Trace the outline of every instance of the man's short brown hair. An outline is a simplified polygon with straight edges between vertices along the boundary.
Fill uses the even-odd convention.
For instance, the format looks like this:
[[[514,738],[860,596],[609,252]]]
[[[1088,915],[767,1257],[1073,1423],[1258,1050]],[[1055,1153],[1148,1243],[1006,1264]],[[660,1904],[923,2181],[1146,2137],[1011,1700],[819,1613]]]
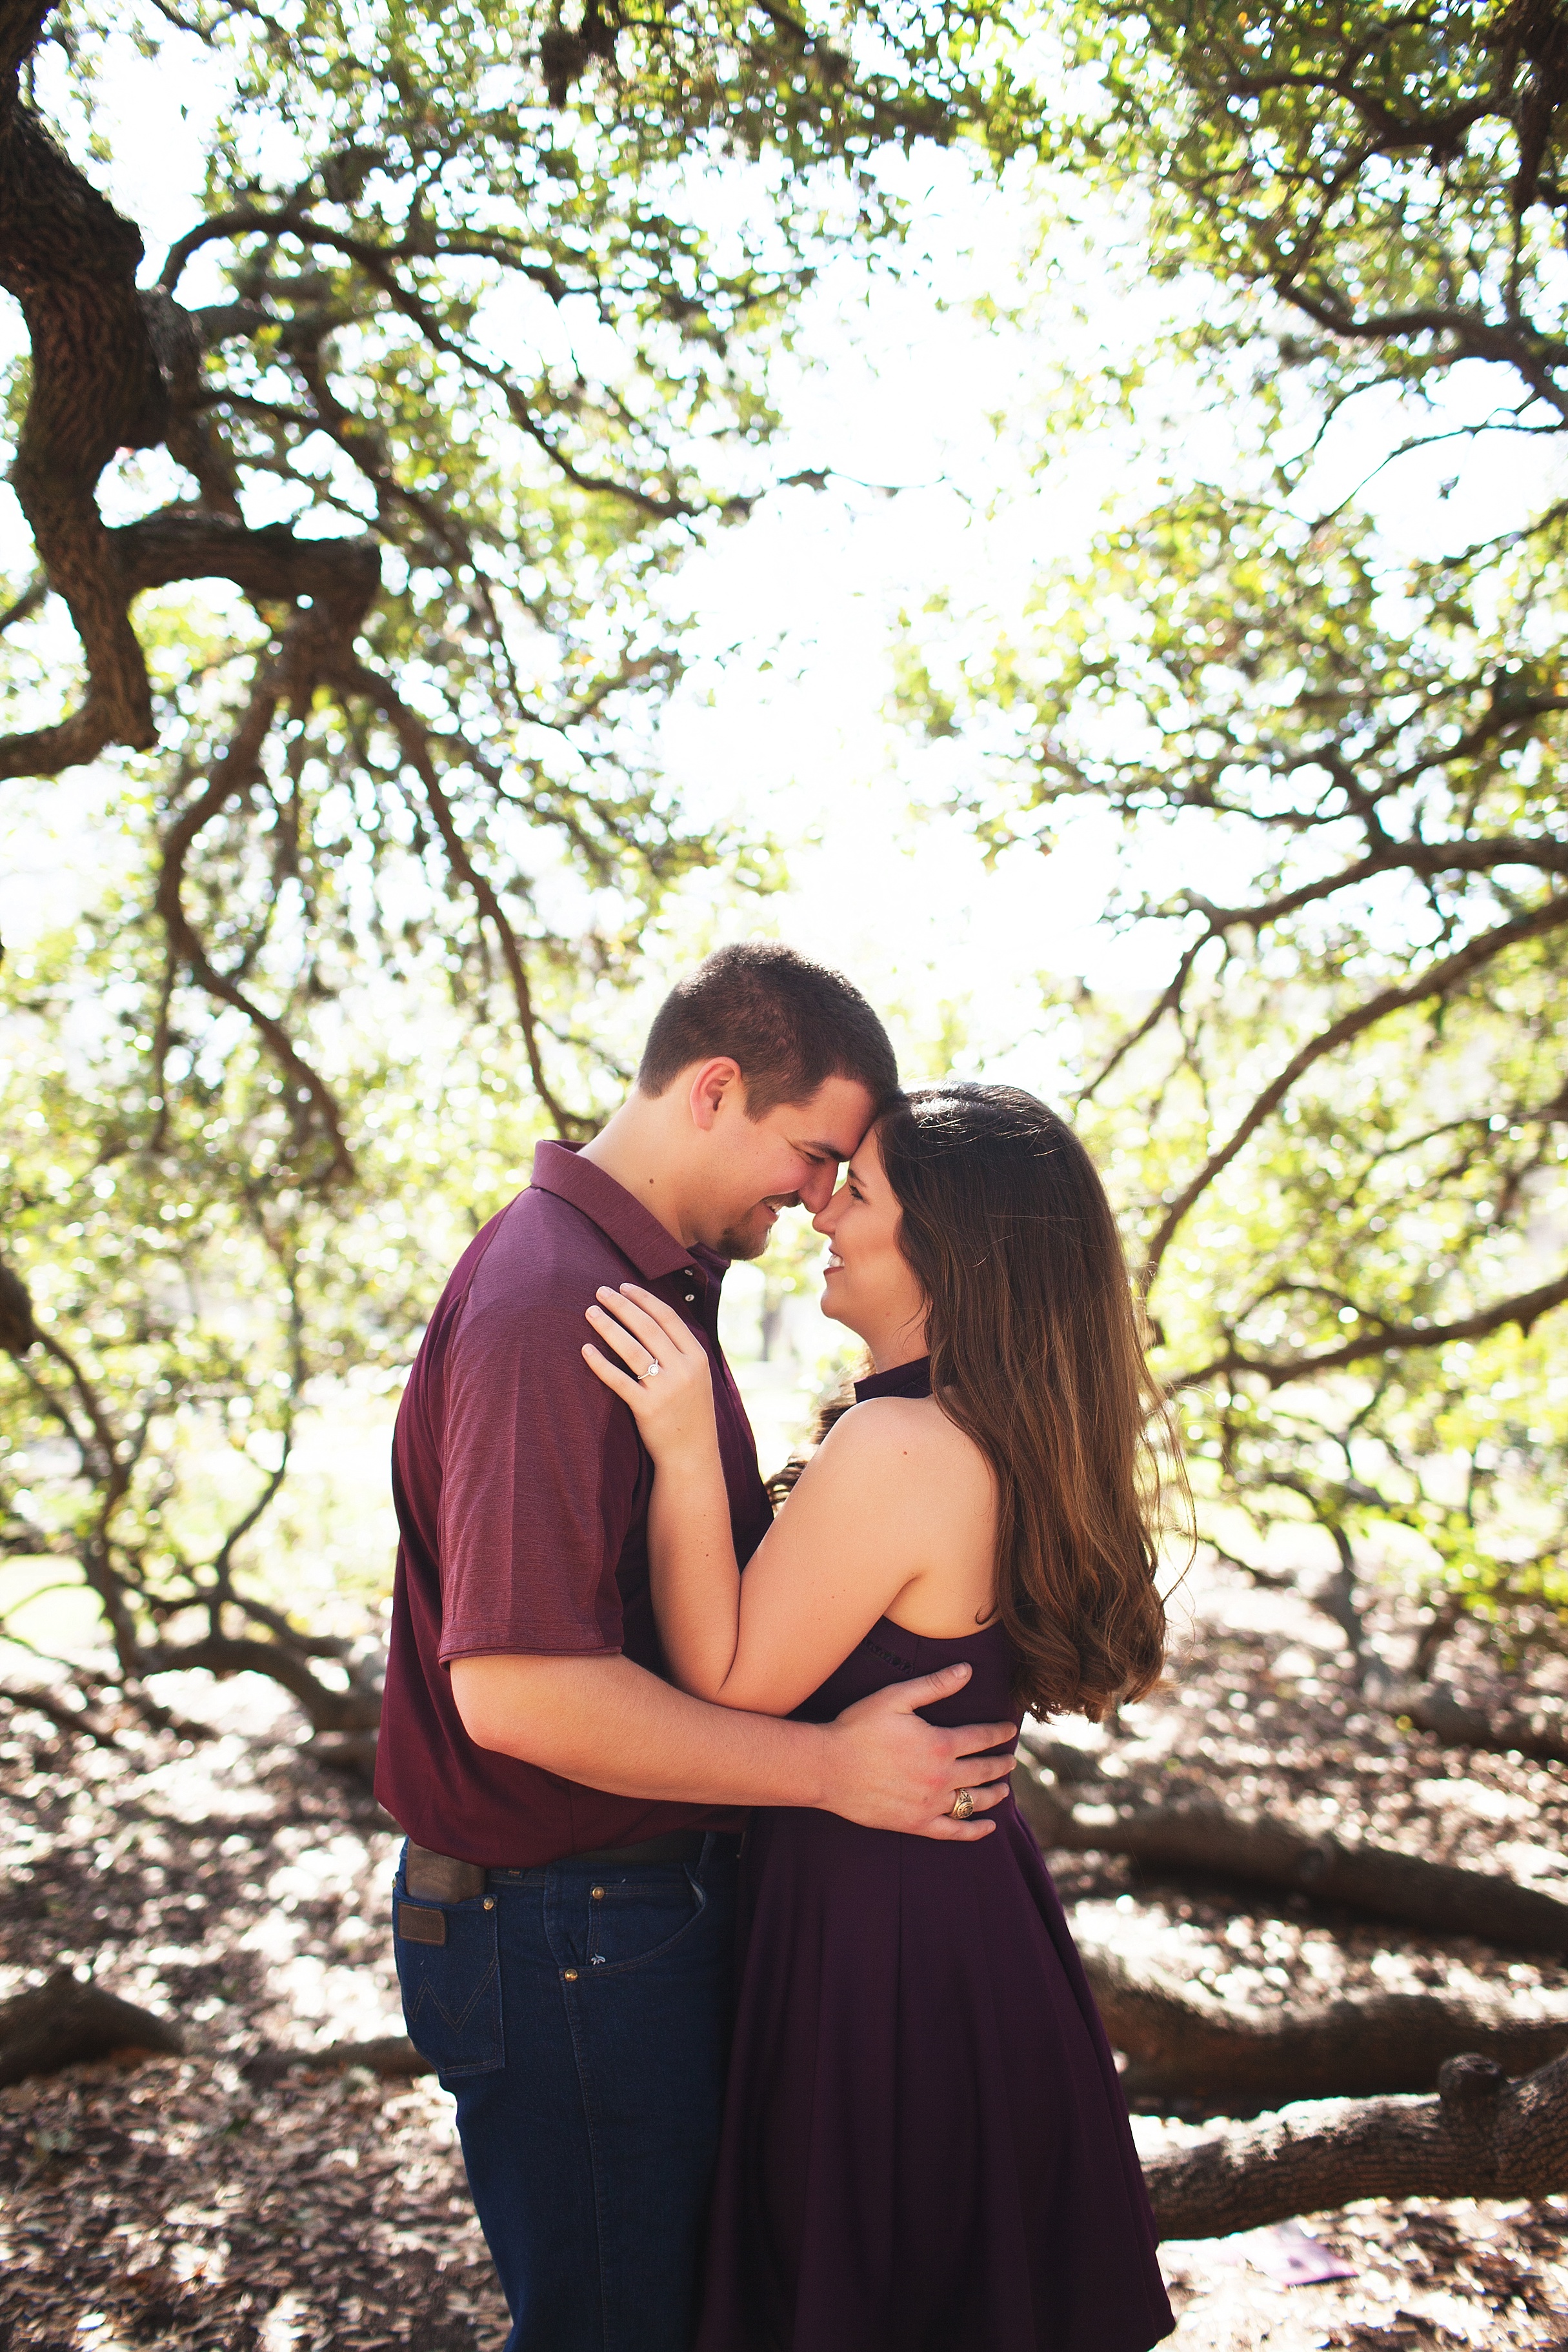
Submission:
[[[842,975],[775,941],[753,940],[727,945],[709,957],[673,989],[652,1023],[637,1080],[644,1095],[661,1096],[680,1070],[714,1056],[726,1055],[737,1062],[745,1086],[747,1114],[755,1120],[780,1104],[805,1102],[829,1077],[841,1076],[863,1085],[879,1112],[898,1092],[896,1056],[880,1021],[864,996]]]

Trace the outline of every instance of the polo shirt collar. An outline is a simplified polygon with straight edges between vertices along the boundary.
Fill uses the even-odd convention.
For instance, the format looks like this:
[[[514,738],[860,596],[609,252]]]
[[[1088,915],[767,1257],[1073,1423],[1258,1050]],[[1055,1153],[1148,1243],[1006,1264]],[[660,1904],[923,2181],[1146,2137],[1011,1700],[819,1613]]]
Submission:
[[[542,1141],[536,1148],[531,1179],[533,1187],[555,1194],[586,1215],[649,1282],[687,1269],[697,1254],[686,1249],[641,1203],[595,1163],[584,1160],[573,1148],[559,1141]]]

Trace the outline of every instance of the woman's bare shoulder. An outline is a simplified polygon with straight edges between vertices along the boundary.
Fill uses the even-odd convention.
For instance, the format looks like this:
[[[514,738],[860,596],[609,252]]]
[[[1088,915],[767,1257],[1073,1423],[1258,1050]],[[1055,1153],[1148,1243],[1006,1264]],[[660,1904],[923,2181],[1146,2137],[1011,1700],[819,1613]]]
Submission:
[[[927,1398],[883,1398],[868,1400],[842,1416],[825,1439],[814,1461],[829,1476],[848,1475],[898,1484],[900,1492],[929,1486],[949,1495],[973,1486],[976,1499],[990,1493],[990,1471],[980,1448],[945,1415],[936,1401]]]

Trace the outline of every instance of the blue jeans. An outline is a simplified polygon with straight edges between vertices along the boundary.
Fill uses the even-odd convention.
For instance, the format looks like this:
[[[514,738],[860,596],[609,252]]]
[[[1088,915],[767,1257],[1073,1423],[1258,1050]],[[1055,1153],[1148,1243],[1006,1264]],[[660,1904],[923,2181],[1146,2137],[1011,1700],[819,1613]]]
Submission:
[[[443,1906],[445,1943],[394,1939],[408,2032],[457,2101],[457,2122],[474,2202],[513,2319],[506,2352],[688,2352],[695,2328],[697,2273],[718,2138],[731,2022],[736,1842],[710,1835],[697,1865],[595,1866],[569,1859],[533,1870],[489,1870],[484,1895]],[[394,1894],[406,1900],[401,1863]]]

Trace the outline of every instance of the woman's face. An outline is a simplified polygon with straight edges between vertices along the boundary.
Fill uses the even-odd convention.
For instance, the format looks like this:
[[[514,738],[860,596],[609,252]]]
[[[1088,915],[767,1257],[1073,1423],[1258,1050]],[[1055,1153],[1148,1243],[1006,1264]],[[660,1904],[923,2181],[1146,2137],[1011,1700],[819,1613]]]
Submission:
[[[879,1363],[892,1366],[923,1351],[926,1307],[918,1283],[899,1245],[900,1210],[883,1169],[877,1129],[870,1129],[848,1166],[845,1181],[813,1223],[829,1241],[823,1311],[863,1337]]]

